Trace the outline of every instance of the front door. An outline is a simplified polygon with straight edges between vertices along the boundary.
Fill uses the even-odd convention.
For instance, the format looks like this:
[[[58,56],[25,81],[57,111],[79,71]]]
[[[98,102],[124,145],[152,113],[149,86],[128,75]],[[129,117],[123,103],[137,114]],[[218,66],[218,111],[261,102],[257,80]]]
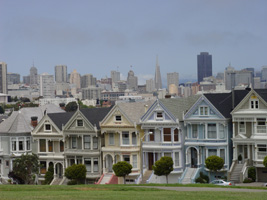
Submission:
[[[193,168],[197,168],[197,160],[198,162],[197,155],[197,150],[196,149],[192,147],[191,150],[191,167]]]
[[[149,170],[152,170],[152,165],[154,164],[153,159],[153,153],[148,153],[148,158]]]

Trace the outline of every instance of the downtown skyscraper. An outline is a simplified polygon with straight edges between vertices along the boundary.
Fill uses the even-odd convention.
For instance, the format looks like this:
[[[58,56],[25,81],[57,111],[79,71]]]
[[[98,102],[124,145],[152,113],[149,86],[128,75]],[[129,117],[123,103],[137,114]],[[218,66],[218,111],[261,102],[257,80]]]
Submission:
[[[155,77],[154,82],[155,80],[155,89],[157,90],[162,89],[162,82],[161,78],[160,67],[158,63],[158,56],[156,59],[156,66]]]
[[[201,52],[200,55],[197,55],[197,67],[198,79],[198,83],[199,83],[204,80],[202,79],[206,77],[212,76],[212,56],[211,54],[210,56],[208,52]]]
[[[65,65],[56,65],[55,68],[55,81],[58,83],[66,83],[67,81],[67,66]]]
[[[7,93],[7,64],[4,62],[0,62],[0,93],[8,94]]]

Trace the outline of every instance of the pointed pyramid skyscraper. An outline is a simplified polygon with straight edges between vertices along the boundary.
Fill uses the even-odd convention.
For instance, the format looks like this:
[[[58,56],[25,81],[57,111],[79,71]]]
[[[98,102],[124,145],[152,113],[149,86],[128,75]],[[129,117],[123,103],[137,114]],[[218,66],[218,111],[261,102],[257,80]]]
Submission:
[[[156,60],[156,64],[155,79],[155,87],[157,90],[162,89],[162,82],[161,78],[160,67],[158,63],[158,56],[157,56]]]

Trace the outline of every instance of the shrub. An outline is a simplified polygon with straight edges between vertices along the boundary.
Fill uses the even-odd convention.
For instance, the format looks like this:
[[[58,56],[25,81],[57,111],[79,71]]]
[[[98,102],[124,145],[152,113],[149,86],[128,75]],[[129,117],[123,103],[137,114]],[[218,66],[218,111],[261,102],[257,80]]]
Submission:
[[[86,176],[86,170],[87,172],[85,165],[81,164],[75,165],[77,164],[72,164],[74,165],[67,167],[69,168],[66,168],[65,172],[65,176],[69,179],[74,180],[78,183],[82,183],[85,180]]]
[[[54,177],[54,170],[53,165],[50,165],[47,172],[45,174],[45,179],[44,184],[50,184],[52,181]]]
[[[167,156],[164,156],[159,159],[161,160],[156,161],[154,165],[152,167],[153,171],[154,169],[154,174],[158,175],[159,176],[165,175],[166,177],[166,181],[168,185],[168,176],[173,170],[173,162],[172,158]]]
[[[200,176],[194,181],[197,183],[209,183],[209,177],[201,172],[200,171]]]
[[[250,183],[254,181],[250,178],[245,178],[243,182],[244,183]]]
[[[256,171],[255,167],[250,167],[248,170],[248,178],[250,178],[254,183],[256,179]]]
[[[116,176],[121,177],[123,177],[124,181],[124,185],[125,183],[125,177],[129,174],[130,174],[132,169],[132,165],[125,161],[121,161],[119,162],[115,164],[114,164],[112,168]]]
[[[79,183],[75,180],[70,180],[72,181],[68,181],[67,184],[68,185],[77,185]]]

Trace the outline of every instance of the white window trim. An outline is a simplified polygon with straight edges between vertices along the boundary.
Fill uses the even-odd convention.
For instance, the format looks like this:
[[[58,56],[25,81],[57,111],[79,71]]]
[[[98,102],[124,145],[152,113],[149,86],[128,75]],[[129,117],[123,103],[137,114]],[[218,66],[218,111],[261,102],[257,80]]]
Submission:
[[[155,114],[155,119],[158,120],[163,120],[164,118],[164,112],[162,111],[156,111]],[[162,114],[162,117],[158,117],[157,114],[160,113]]]
[[[199,106],[199,116],[209,116],[209,107],[207,106]],[[201,114],[201,108],[203,108],[203,114]],[[205,107],[207,110],[207,114],[205,114]]]
[[[133,167],[133,169],[137,169],[138,167],[138,158],[137,154],[133,154],[131,159],[130,157],[130,159],[131,163]],[[133,162],[134,161],[133,157],[136,156],[136,167],[134,167]]]
[[[218,124],[216,123],[207,123],[206,126],[206,139],[211,140],[218,140],[218,132],[219,132],[218,128]],[[208,125],[211,124],[215,124],[216,126],[216,138],[209,138],[208,135]]]
[[[44,123],[44,132],[52,132],[52,125],[49,123]],[[46,125],[50,125],[50,130],[46,129]]]
[[[76,126],[79,127],[84,127],[84,120],[82,119],[77,119],[76,122]],[[80,126],[78,125],[78,121],[82,121],[82,126]]]
[[[240,124],[241,122],[238,122],[238,133],[242,134],[246,134],[246,127],[246,122],[243,122],[244,124],[244,129],[245,131],[243,132],[240,131]]]
[[[192,124],[191,129],[191,139],[195,139],[199,139],[199,125],[197,124]],[[193,126],[196,126],[197,128],[197,137],[195,138],[193,136]]]
[[[250,109],[259,109],[259,99],[252,99],[251,98],[249,107]],[[256,105],[256,101],[257,103],[257,108],[255,107]],[[252,101],[253,103],[253,108],[252,107]]]
[[[122,115],[115,115],[114,117],[114,121],[118,123],[121,122],[119,123],[123,122]],[[116,117],[119,116],[121,117],[121,120],[117,120]]]
[[[181,166],[181,158],[180,151],[174,151],[173,154],[174,167],[176,167],[176,168]],[[175,165],[175,154],[178,153],[178,164],[180,165]]]
[[[115,133],[109,133],[108,136],[109,144],[110,146],[114,146],[115,144]],[[110,134],[114,135],[113,136],[113,142],[112,144],[110,138],[111,138]]]

